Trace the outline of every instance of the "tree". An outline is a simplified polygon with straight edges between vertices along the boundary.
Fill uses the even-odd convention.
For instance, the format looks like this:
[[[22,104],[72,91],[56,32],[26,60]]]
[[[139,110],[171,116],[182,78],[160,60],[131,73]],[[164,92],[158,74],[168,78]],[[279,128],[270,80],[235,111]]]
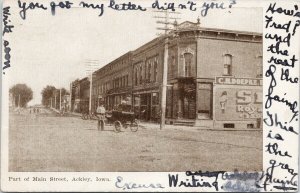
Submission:
[[[59,107],[60,93],[60,89],[58,89],[53,86],[48,85],[42,90],[41,95],[42,93],[42,104],[47,107],[50,107],[51,105],[51,99],[52,101],[52,107],[56,108],[58,109]],[[69,93],[67,91],[64,87],[63,89],[62,87],[61,92],[62,97],[67,94]],[[55,99],[56,97],[56,101],[55,103]],[[56,103],[56,107],[55,106]]]
[[[42,91],[42,104],[47,107],[49,107],[51,103],[50,100],[53,95],[53,94],[56,89],[54,86],[47,85]]]
[[[13,96],[15,100],[15,106],[26,107],[28,102],[33,99],[33,92],[31,88],[30,88],[25,84],[17,84],[13,86],[9,91]]]

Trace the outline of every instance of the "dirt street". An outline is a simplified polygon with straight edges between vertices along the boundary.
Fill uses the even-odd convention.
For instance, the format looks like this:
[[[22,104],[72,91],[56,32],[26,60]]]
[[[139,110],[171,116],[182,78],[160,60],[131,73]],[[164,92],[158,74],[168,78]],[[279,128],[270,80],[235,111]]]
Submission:
[[[84,171],[88,172],[97,171],[171,171],[204,170],[212,171],[217,170],[233,171],[235,169],[242,171],[255,171],[262,170],[262,131],[215,131],[203,130],[193,127],[177,127],[160,130],[156,127],[152,127],[148,125],[141,128],[136,132],[132,132],[129,130],[119,133],[115,133],[112,126],[107,126],[104,131],[98,131],[96,127],[96,121],[88,120],[83,120],[78,117],[61,117],[49,111],[44,109],[37,115],[30,114],[26,111],[20,113],[10,112],[9,149],[9,170],[17,172],[39,172],[54,171],[69,172]]]

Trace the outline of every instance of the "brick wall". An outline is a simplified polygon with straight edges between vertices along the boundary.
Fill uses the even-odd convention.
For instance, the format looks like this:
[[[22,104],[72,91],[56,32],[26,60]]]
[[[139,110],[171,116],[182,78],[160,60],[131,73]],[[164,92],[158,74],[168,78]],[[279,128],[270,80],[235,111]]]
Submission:
[[[232,75],[236,77],[248,77],[257,78],[257,66],[260,62],[262,53],[262,43],[252,42],[231,41],[227,40],[213,39],[198,39],[197,50],[197,78],[213,78],[216,76],[223,76],[224,66],[224,55],[228,54],[232,55]]]

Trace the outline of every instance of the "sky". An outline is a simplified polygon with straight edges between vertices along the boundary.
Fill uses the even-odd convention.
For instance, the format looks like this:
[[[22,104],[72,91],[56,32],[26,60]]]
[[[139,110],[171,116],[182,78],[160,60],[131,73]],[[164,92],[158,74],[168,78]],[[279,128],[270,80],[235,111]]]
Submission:
[[[5,38],[9,40],[11,48],[11,67],[7,70],[3,78],[4,84],[10,87],[18,83],[26,83],[33,91],[33,99],[30,104],[41,104],[41,90],[48,85],[52,85],[59,89],[63,87],[68,90],[71,82],[78,78],[84,78],[87,74],[87,68],[86,64],[88,60],[93,60],[97,61],[95,65],[99,68],[120,56],[139,47],[155,38],[159,32],[157,29],[156,19],[152,17],[160,14],[152,11],[141,12],[133,11],[114,11],[106,7],[103,16],[99,17],[99,10],[86,9],[77,7],[67,10],[57,10],[55,16],[52,16],[50,10],[27,10],[26,20],[21,19],[17,5],[17,1],[12,1],[10,18],[14,26],[13,33],[7,34]],[[200,15],[200,11],[193,12],[187,11],[181,11],[179,23],[186,21],[196,22],[199,16],[202,27],[208,27],[235,30],[258,32],[262,33],[262,10],[259,8],[240,7],[236,6],[228,10],[210,10],[205,18]],[[42,2],[47,5],[46,1]]]

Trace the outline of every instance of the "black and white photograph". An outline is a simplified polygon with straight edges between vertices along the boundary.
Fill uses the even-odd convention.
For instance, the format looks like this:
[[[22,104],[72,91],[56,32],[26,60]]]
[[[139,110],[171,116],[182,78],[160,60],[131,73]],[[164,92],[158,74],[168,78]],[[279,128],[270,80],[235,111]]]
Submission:
[[[264,130],[264,124],[275,124],[283,129],[290,128],[279,121],[280,117],[268,113],[264,121],[265,96],[275,104],[276,97],[271,99],[269,95],[263,94],[263,87],[270,87],[262,80],[273,71],[264,71],[264,51],[264,31],[273,20],[269,16],[269,22],[264,15],[266,10],[259,4],[251,6],[243,6],[240,1],[186,1],[174,3],[160,0],[146,1],[36,1],[23,0],[13,1],[5,0],[3,6],[3,27],[2,64],[2,95],[4,99],[2,105],[7,111],[6,116],[2,115],[2,120],[8,120],[1,130],[7,137],[6,161],[8,173],[32,173],[49,172],[55,174],[70,172],[82,173],[89,172],[127,172],[133,174],[139,172],[180,172],[195,171],[220,172],[224,180],[224,172],[264,172],[264,152],[277,155],[283,155],[285,151],[278,148],[276,144],[266,146],[264,137],[283,141],[287,140],[275,131]],[[120,177],[106,180],[115,185],[126,178]],[[175,187],[178,180],[169,176],[166,180]],[[27,179],[12,177],[7,181],[16,183]],[[49,182],[49,178],[38,177],[32,181]],[[279,37],[269,35],[269,39],[280,41]],[[211,187],[215,187],[212,191],[219,191],[213,182]],[[275,3],[273,8],[272,14],[276,14]],[[273,59],[277,66],[281,61]],[[146,191],[163,191],[158,189]],[[77,181],[85,181],[84,177]],[[228,192],[234,190],[227,187]],[[276,23],[274,30],[279,28]],[[75,181],[70,178],[65,181]]]

